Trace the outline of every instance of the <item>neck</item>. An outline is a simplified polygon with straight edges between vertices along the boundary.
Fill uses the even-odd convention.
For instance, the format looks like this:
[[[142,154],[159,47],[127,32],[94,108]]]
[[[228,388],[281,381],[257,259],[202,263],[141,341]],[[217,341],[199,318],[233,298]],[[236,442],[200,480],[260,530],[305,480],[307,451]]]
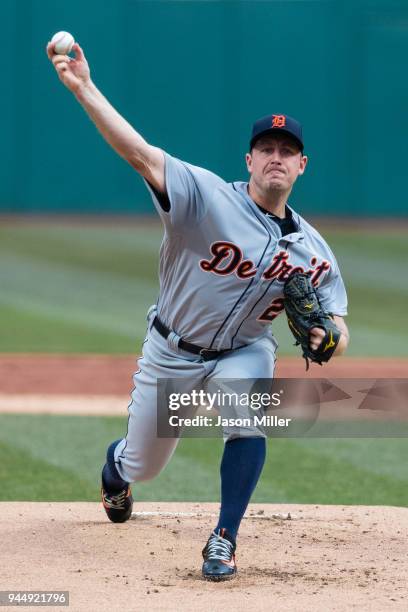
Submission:
[[[250,181],[248,187],[248,192],[251,198],[260,206],[280,218],[285,218],[285,208],[291,189],[286,191],[276,190],[272,190],[266,193],[261,192],[257,189],[255,184]]]

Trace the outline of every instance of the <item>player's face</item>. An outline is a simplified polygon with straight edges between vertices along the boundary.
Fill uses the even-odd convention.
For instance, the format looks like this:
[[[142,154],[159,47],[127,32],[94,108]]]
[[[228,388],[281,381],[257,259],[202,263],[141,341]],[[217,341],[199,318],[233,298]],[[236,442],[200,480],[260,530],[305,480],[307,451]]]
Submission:
[[[264,192],[275,191],[289,191],[299,175],[302,175],[305,169],[307,161],[307,157],[302,154],[294,140],[284,134],[263,136],[257,141],[251,152],[246,155],[246,161],[248,170],[251,176],[251,181],[254,182],[258,189]]]

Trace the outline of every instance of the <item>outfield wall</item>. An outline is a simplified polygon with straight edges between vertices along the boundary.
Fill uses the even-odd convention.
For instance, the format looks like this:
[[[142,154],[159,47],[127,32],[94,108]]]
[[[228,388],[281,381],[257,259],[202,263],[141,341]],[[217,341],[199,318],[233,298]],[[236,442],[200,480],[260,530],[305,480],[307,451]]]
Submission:
[[[405,65],[408,49],[408,6],[406,2],[349,0],[335,1],[203,1],[119,0],[107,3],[71,0],[67,5],[50,0],[3,0],[4,31],[2,116],[0,212],[147,212],[153,210],[147,192],[134,172],[105,145],[79,105],[60,84],[43,50],[52,33],[61,29],[72,31],[87,53],[95,82],[110,100],[147,139],[176,156],[215,171],[228,180],[246,179],[244,159],[252,120],[269,112],[284,112],[302,120],[309,163],[307,172],[295,189],[292,203],[307,214],[406,215],[405,177],[406,115],[408,88]]]

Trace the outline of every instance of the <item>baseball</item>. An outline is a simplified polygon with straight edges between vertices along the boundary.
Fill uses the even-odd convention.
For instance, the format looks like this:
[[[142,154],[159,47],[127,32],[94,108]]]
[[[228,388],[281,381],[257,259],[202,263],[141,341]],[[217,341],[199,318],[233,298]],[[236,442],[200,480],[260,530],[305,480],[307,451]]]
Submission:
[[[70,33],[63,31],[58,32],[52,37],[51,42],[54,43],[54,49],[55,53],[63,55],[69,54],[71,50],[74,43],[74,38]]]

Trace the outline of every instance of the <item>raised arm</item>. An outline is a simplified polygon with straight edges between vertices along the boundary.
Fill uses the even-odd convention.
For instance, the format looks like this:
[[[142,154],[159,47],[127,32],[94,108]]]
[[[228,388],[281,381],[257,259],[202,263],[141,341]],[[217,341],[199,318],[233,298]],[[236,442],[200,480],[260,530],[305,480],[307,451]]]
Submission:
[[[165,193],[164,158],[162,150],[147,143],[143,138],[113,107],[97,88],[91,80],[89,66],[82,49],[76,42],[73,47],[75,58],[64,55],[54,54],[54,46],[51,42],[47,44],[47,55],[53,64],[60,79],[63,83],[75,96],[104,138],[118,154],[122,157],[159,192]]]

